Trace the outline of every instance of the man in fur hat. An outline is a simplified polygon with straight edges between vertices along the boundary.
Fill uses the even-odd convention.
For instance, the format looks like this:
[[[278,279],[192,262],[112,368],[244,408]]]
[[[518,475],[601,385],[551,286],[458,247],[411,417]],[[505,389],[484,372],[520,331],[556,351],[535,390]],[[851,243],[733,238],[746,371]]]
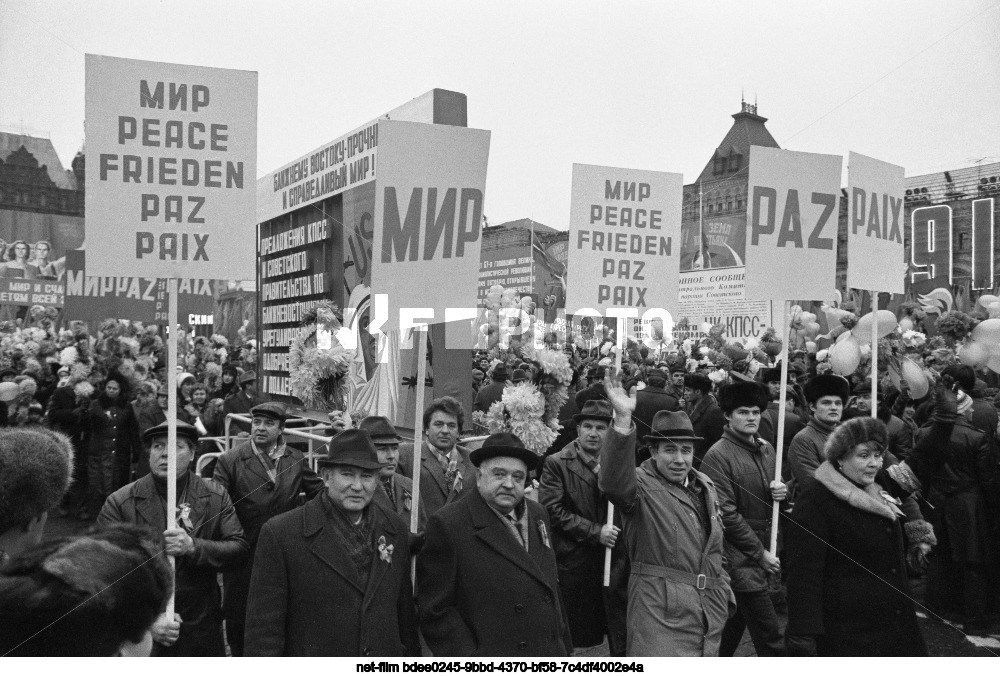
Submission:
[[[787,488],[783,482],[774,480],[776,462],[775,449],[757,435],[762,411],[768,403],[767,389],[759,383],[742,381],[725,386],[720,390],[719,403],[727,423],[721,439],[709,449],[702,462],[702,470],[716,483],[725,531],[725,550],[728,570],[737,602],[737,613],[730,618],[723,630],[719,656],[733,656],[745,630],[749,630],[757,655],[765,658],[784,654],[783,638],[770,594],[769,576],[780,573],[780,561],[768,549],[771,531],[772,501],[783,501],[787,496]]]
[[[804,391],[806,401],[810,408],[811,416],[806,426],[793,437],[788,452],[788,462],[796,492],[803,489],[812,481],[816,470],[824,460],[824,446],[830,435],[841,421],[844,408],[850,395],[850,383],[841,376],[827,373],[815,376],[807,382]]]
[[[625,616],[627,600],[627,562],[623,542],[619,543],[621,518],[616,514],[616,525],[607,524],[607,501],[597,486],[600,467],[598,455],[608,432],[613,413],[612,405],[604,400],[593,400],[585,403],[582,411],[575,416],[577,438],[557,453],[546,458],[540,478],[539,501],[546,509],[552,522],[556,556],[560,569],[559,583],[566,606],[574,648],[584,648],[600,644],[608,636],[611,656],[624,656],[626,635]],[[603,569],[606,548],[613,548],[611,586],[603,587]]]
[[[39,542],[43,534],[49,510],[59,503],[69,486],[74,462],[73,446],[68,437],[58,432],[35,428],[6,430],[0,436],[0,565],[8,558]]]
[[[636,401],[626,393],[618,378],[613,383],[610,377],[605,380],[606,394],[614,409],[614,425],[608,432],[600,453],[599,488],[623,514],[625,540],[631,567],[627,613],[627,656],[716,656],[723,627],[735,602],[723,564],[723,526],[719,515],[719,500],[712,479],[693,468],[694,442],[699,441],[685,412],[657,412],[646,440],[652,457],[636,467],[635,457],[636,427],[632,419]]]

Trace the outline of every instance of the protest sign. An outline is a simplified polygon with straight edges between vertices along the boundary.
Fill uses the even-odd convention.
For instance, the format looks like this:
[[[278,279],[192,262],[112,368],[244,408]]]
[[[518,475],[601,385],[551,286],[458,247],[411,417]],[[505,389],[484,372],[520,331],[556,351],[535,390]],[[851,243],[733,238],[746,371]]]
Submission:
[[[444,322],[446,308],[475,309],[480,262],[482,220],[490,131],[382,119],[379,123],[379,176],[376,183],[375,230],[373,245],[372,293],[388,295],[388,320],[372,327],[387,333],[400,326],[400,309],[427,309],[414,315],[427,320],[433,311],[433,323]]]
[[[748,235],[746,263],[746,297],[756,300],[824,299],[835,285],[839,187],[842,157],[805,153],[760,146],[751,146],[748,197]]]
[[[566,308],[568,313],[575,314],[585,307],[606,314],[609,308],[636,308],[641,316],[646,309],[661,308],[676,314],[680,252],[680,226],[682,187],[682,176],[674,173],[574,164],[573,173]]]
[[[135,276],[212,279],[251,279],[254,274],[254,240],[250,232],[255,217],[257,76],[254,72],[133,60],[87,54],[86,59],[86,199],[88,274],[95,276]]]
[[[905,272],[904,231],[904,168],[852,152],[849,154],[848,173],[847,285],[851,288],[899,293],[904,293]]]

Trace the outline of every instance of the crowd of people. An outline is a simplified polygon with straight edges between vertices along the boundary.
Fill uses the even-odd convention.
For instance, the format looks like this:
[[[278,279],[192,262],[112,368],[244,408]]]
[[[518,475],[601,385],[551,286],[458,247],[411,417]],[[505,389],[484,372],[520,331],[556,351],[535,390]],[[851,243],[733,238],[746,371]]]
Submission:
[[[419,455],[386,417],[330,412],[329,442],[314,469],[286,431],[287,406],[257,399],[254,373],[227,362],[214,386],[186,373],[178,376],[177,474],[168,475],[165,388],[152,379],[139,383],[93,364],[76,384],[58,383],[37,417],[0,431],[0,654],[143,654],[189,656],[567,656],[606,642],[611,656],[732,656],[747,633],[758,656],[926,656],[910,580],[926,575],[929,614],[956,619],[969,635],[995,631],[1000,577],[995,501],[1000,497],[997,413],[972,367],[936,355],[926,393],[882,373],[834,374],[809,350],[791,350],[784,380],[780,363],[721,370],[696,344],[662,355],[632,344],[619,369],[600,347],[474,355],[477,391],[469,422],[459,400],[436,398],[423,411]],[[225,412],[244,413],[252,420],[244,434],[201,475],[193,469]],[[47,513],[60,508],[97,523],[84,535],[44,540]],[[535,412],[551,435],[509,420],[526,393],[537,397]],[[166,486],[176,483],[176,526],[168,528]],[[162,556],[175,557],[173,614],[164,611],[172,583]],[[462,439],[475,420],[489,435]],[[870,379],[880,379],[873,409]]]

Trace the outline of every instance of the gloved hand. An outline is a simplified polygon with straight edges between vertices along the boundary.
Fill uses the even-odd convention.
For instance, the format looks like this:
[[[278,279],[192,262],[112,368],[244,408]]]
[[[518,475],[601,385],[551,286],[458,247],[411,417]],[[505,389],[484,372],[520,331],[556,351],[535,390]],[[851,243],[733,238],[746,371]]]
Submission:
[[[912,544],[908,547],[906,559],[909,569],[915,573],[922,574],[927,570],[928,562],[927,556],[931,552],[932,546],[928,543],[921,542]]]
[[[815,636],[809,635],[789,635],[785,637],[787,657],[817,657],[817,650]]]

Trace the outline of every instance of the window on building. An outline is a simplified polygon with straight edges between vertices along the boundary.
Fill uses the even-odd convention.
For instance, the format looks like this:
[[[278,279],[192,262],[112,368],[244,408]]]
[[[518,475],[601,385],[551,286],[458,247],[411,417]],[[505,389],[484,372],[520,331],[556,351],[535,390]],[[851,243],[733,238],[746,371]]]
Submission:
[[[710,204],[708,206],[708,213],[713,213],[713,206],[714,205]]]
[[[732,211],[733,204],[732,201],[728,201],[726,204],[726,211]]]
[[[738,199],[736,203],[736,208],[738,209],[742,209],[743,207],[743,201],[742,199]]]
[[[734,172],[739,170],[741,165],[742,155],[734,154],[729,159],[728,164],[728,168],[730,172]]]
[[[713,175],[718,175],[724,173],[726,169],[727,162],[725,157],[717,156],[713,161]]]

